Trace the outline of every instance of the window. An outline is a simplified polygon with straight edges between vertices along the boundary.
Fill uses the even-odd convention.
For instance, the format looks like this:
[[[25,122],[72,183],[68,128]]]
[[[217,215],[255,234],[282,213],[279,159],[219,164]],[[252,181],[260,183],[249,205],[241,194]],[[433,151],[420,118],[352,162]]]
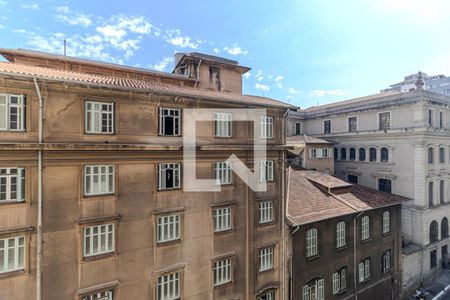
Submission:
[[[430,253],[430,268],[432,269],[436,267],[437,267],[437,250],[432,250]]]
[[[102,225],[98,225],[94,226],[84,227],[84,257],[87,257],[114,252],[114,224],[106,224]]]
[[[263,201],[259,203],[259,223],[262,224],[271,222],[274,220],[273,217],[273,201]]]
[[[348,131],[351,132],[356,132],[357,130],[357,117],[349,117],[348,120]]]
[[[346,277],[347,269],[345,268],[343,268],[341,269],[332,275],[333,294],[337,294],[345,290],[346,288]]]
[[[328,148],[311,148],[310,151],[310,158],[314,159],[319,158],[328,158]]]
[[[173,300],[180,299],[180,276],[181,276],[180,272],[173,273],[158,277],[157,286],[157,300]]]
[[[317,278],[312,280],[306,285],[303,288],[303,300],[324,300],[324,279]]]
[[[337,160],[338,158],[338,149],[336,148],[334,148],[334,159]]]
[[[445,149],[444,147],[440,147],[439,150],[439,162],[441,163],[445,163]]]
[[[273,290],[269,290],[271,291],[268,291],[258,297],[257,300],[275,300],[275,291]]]
[[[336,226],[336,247],[339,248],[346,246],[346,226],[345,222],[338,222]]]
[[[349,159],[353,161],[356,159],[356,152],[355,148],[351,147],[349,150]]]
[[[25,97],[22,95],[12,95],[0,94],[0,131],[21,131],[25,130]]]
[[[434,220],[433,220],[430,225],[429,232],[429,236],[430,244],[438,241],[438,223]]]
[[[176,136],[180,135],[181,128],[180,115],[180,109],[163,108],[159,108],[159,133],[160,135],[169,136]]]
[[[429,126],[433,126],[433,110],[429,109],[431,110],[428,110],[428,120]]]
[[[260,249],[259,252],[259,270],[260,272],[272,269],[273,267],[273,256],[274,248],[272,247],[265,247],[267,248]]]
[[[311,257],[317,255],[318,253],[318,242],[317,229],[315,228],[311,228],[313,229],[309,229],[306,233],[306,255],[307,257]]]
[[[386,250],[383,255],[382,258],[383,273],[385,273],[391,270],[391,250]]]
[[[390,232],[390,213],[388,211],[384,211],[386,212],[383,212],[382,219],[383,221],[382,226],[383,230],[383,234]]]
[[[341,160],[346,160],[347,158],[347,152],[346,148],[342,148],[340,149],[341,155]]]
[[[159,165],[159,190],[172,189],[180,188],[180,164],[178,163],[162,163],[160,164]]]
[[[295,135],[300,135],[301,133],[301,124],[300,122],[296,122],[295,125]]]
[[[441,239],[443,239],[449,237],[449,232],[448,221],[447,217],[444,217],[441,222]]]
[[[0,274],[15,271],[22,270],[24,269],[25,251],[25,239],[24,235],[19,237],[15,237],[0,239]]]
[[[428,162],[429,164],[433,164],[434,162],[434,148],[432,147],[428,147]]]
[[[114,165],[95,165],[93,166],[85,166],[84,170],[85,172],[84,177],[85,191],[85,195],[89,196],[92,195],[97,195],[114,193]]]
[[[374,162],[378,161],[377,160],[377,151],[375,147],[371,147],[369,150],[369,161]]]
[[[369,216],[363,216],[361,220],[361,240],[365,240],[369,239],[370,235],[370,220]]]
[[[445,188],[445,184],[444,180],[440,180],[440,195],[439,193],[440,200],[440,204],[444,204],[445,200],[445,192],[444,194]]]
[[[214,285],[216,286],[231,282],[231,258],[227,258],[225,259],[219,260],[214,262]]]
[[[439,126],[440,128],[444,128],[444,114],[441,110],[439,113]]]
[[[379,129],[382,130],[390,129],[390,112],[386,112],[384,113],[380,113],[379,116]]]
[[[384,147],[382,147],[380,151],[380,161],[383,162],[388,162],[389,160],[389,152],[388,148]]]
[[[274,179],[274,161],[272,160],[262,160],[264,161],[260,161],[259,165],[260,169],[260,180],[261,182],[266,181],[273,181]]]
[[[232,183],[232,169],[231,162],[216,162],[215,165],[215,177],[217,184],[221,184],[223,185]]]
[[[355,184],[358,184],[358,176],[354,175],[348,175],[347,178],[348,182]]]
[[[230,113],[215,113],[215,136],[218,137],[231,137],[232,133],[232,114]]]
[[[24,201],[25,193],[25,168],[0,168],[0,202],[18,201],[16,202]]]
[[[324,123],[324,134],[330,134],[331,132],[331,120],[325,120]]]
[[[180,238],[180,218],[181,220],[180,214],[172,214],[170,215],[161,216],[157,217],[157,242],[160,243],[177,240],[181,239]]]
[[[370,258],[365,258],[359,265],[359,282],[363,282],[368,279],[370,278]]]
[[[392,181],[388,179],[385,179],[381,178],[379,179],[378,180],[378,190],[384,192],[388,193],[392,193]]]
[[[434,184],[433,182],[429,182],[428,185],[428,197],[429,207],[432,207],[434,204]]]
[[[91,293],[93,294],[86,295],[82,297],[82,300],[113,300],[114,298],[114,290],[112,289],[106,291]]]
[[[365,161],[366,159],[366,149],[364,148],[359,148],[359,160],[361,161]]]
[[[87,133],[108,134],[114,133],[114,103],[108,103],[85,101],[85,129]]]
[[[214,231],[217,232],[225,231],[233,229],[232,228],[231,211],[231,207],[223,207],[219,208],[214,208],[213,211]]]
[[[261,129],[260,136],[262,138],[273,138],[273,118],[271,117],[260,117],[260,131]]]

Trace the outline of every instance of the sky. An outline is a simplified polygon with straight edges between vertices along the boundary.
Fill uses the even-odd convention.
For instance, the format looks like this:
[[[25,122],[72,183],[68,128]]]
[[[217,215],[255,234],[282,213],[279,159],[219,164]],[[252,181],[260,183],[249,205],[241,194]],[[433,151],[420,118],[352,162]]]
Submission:
[[[85,0],[71,1],[46,0],[42,1],[22,0],[0,0],[0,48],[22,48],[63,54],[64,39],[67,39],[67,55],[170,72],[174,64],[174,52],[200,52],[236,60],[242,65],[253,68],[243,78],[244,93],[275,98],[303,108],[376,93],[392,84],[402,81],[404,76],[421,71],[431,75],[441,74],[450,75],[450,0],[392,0],[352,1],[318,0],[310,1],[278,0],[176,1],[172,0],[122,1]]]

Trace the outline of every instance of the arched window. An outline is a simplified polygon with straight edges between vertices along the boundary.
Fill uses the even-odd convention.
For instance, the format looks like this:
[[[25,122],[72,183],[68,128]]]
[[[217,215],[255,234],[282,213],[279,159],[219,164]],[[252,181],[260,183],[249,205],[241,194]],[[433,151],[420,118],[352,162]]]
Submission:
[[[257,300],[275,300],[275,289],[269,289],[271,290],[267,290],[261,294],[257,297]]]
[[[347,283],[347,276],[346,278],[347,269],[348,268],[344,267],[338,270],[337,271],[337,272],[332,275],[332,279],[333,293],[335,295],[346,289]]]
[[[441,222],[441,239],[447,238],[449,236],[449,232],[448,221],[447,217],[444,217]]]
[[[309,257],[314,256],[318,254],[318,241],[317,232],[318,232],[316,228],[311,228],[313,229],[309,229],[306,233],[306,256]]]
[[[365,161],[366,159],[366,149],[361,147],[360,149],[359,147],[359,160],[361,161]]]
[[[428,185],[428,197],[429,207],[432,207],[434,204],[434,184],[433,182],[429,182]]]
[[[342,148],[340,149],[341,153],[341,160],[346,160],[347,158],[347,152],[346,148]]]
[[[430,225],[429,234],[430,243],[433,243],[438,241],[438,223],[436,221],[432,221]]]
[[[377,159],[377,151],[375,147],[371,147],[369,150],[369,159],[371,162],[375,162]]]
[[[445,163],[445,149],[444,147],[440,147],[439,150],[439,162],[441,163]]]
[[[390,249],[385,251],[382,257],[383,271],[383,273],[390,271],[391,267],[391,251]]]
[[[356,152],[355,148],[351,147],[349,150],[349,159],[354,161],[356,158]]]
[[[324,279],[318,277],[311,280],[303,287],[303,300],[324,300]]]
[[[338,158],[338,149],[336,148],[334,148],[334,159],[337,160]]]
[[[428,150],[428,162],[429,164],[433,164],[434,162],[434,149],[433,147],[429,147]]]
[[[388,148],[384,147],[382,147],[380,151],[380,158],[381,162],[388,162],[389,160],[389,152]]]

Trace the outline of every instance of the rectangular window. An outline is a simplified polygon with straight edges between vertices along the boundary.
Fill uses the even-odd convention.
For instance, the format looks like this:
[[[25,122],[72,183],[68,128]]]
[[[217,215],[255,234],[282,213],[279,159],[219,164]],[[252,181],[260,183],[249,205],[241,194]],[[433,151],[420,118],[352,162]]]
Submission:
[[[92,166],[85,166],[84,171],[85,195],[89,196],[92,195],[96,195],[109,194],[114,193],[114,179],[115,167],[112,165],[96,165]]]
[[[260,161],[259,165],[260,169],[260,180],[261,182],[266,181],[273,181],[274,179],[274,161],[272,160],[262,160],[264,161]]]
[[[24,235],[19,237],[15,237],[0,239],[0,274],[15,271],[22,270],[24,269],[25,251],[25,239]]]
[[[324,279],[315,279],[317,280],[313,280],[309,283],[303,287],[303,300],[323,300],[325,299],[324,294],[325,296],[324,285]]]
[[[384,211],[386,212],[383,212],[383,232],[384,234],[390,232],[390,213],[388,211]]]
[[[318,254],[318,232],[316,228],[315,228],[308,230],[306,233],[306,256],[309,257],[314,256]]]
[[[114,231],[114,224],[106,224],[104,225],[98,225],[94,226],[84,227],[84,257],[88,257],[101,254],[112,253],[114,252],[114,246],[115,242],[114,240],[115,236]]]
[[[215,113],[215,136],[218,137],[231,137],[232,133],[232,114],[230,113]]]
[[[358,184],[358,176],[356,175],[348,175],[347,177],[347,181],[354,184]]]
[[[336,226],[336,246],[337,248],[341,248],[345,246],[346,244],[346,226],[345,222],[338,222]]]
[[[445,200],[445,187],[444,180],[441,180],[440,183],[440,196],[439,194],[440,200],[440,204],[444,204]]]
[[[439,126],[440,128],[444,128],[444,112],[440,111],[439,114]]]
[[[324,134],[330,134],[331,132],[331,120],[325,120],[324,123]]]
[[[159,108],[159,133],[160,135],[169,136],[179,136],[180,134],[181,128],[180,115],[180,109],[163,108]]]
[[[15,201],[19,202],[24,201],[25,193],[25,168],[0,168],[0,203],[4,202]]]
[[[219,208],[214,208],[213,211],[214,231],[217,232],[225,231],[233,229],[232,228],[232,224],[231,211],[232,211],[231,207],[223,207]]]
[[[430,268],[432,269],[437,267],[437,250],[434,250],[430,251]]]
[[[349,117],[348,120],[348,131],[351,132],[356,132],[357,130],[357,117]]]
[[[230,282],[231,282],[231,258],[228,258],[220,260],[214,262],[214,285],[217,286]]]
[[[180,214],[173,214],[171,215],[161,216],[157,218],[157,242],[160,243],[176,240],[180,239],[180,218],[181,220]]]
[[[296,122],[295,125],[295,135],[300,135],[301,133],[301,124],[300,122]]]
[[[433,110],[429,109],[431,110],[428,110],[428,122],[430,127],[434,125],[433,122]]]
[[[181,276],[180,272],[173,273],[158,277],[157,288],[157,300],[173,300],[180,299],[180,276]]]
[[[392,184],[391,180],[387,179],[378,179],[378,190],[383,192],[392,193]]]
[[[82,297],[82,300],[114,300],[114,290],[112,289],[106,291],[91,293],[93,294],[86,295]]]
[[[386,112],[384,113],[380,113],[379,116],[379,129],[381,130],[385,130],[390,129],[390,112]]]
[[[429,182],[428,185],[428,197],[429,207],[432,207],[434,204],[434,184],[433,182]]]
[[[367,258],[359,264],[359,282],[362,282],[370,278],[370,258]]]
[[[260,117],[260,137],[263,138],[273,138],[273,118],[271,117]]]
[[[346,289],[346,268],[342,268],[342,269],[338,271],[332,275],[333,293],[333,294],[337,294]]]
[[[328,158],[329,156],[329,152],[327,148],[311,148],[310,151],[310,158],[315,159],[324,158]]]
[[[259,270],[260,272],[272,269],[273,267],[273,252],[274,248],[272,247],[268,247],[259,250]]]
[[[25,128],[25,97],[22,95],[14,95],[0,94],[0,131],[23,131]]]
[[[382,257],[383,271],[383,273],[385,273],[391,270],[391,250],[386,250]]]
[[[263,201],[259,203],[259,223],[262,224],[271,222],[274,220],[273,217],[273,201]]]
[[[231,162],[216,162],[215,165],[215,177],[217,184],[223,184],[221,185],[227,184],[231,184],[232,182],[232,167]]]
[[[370,235],[370,219],[368,216],[364,216],[361,220],[361,238],[362,240],[366,240],[369,239]]]
[[[163,163],[159,164],[159,190],[171,189],[175,189],[180,188],[180,164],[178,163]]]
[[[107,103],[87,101],[85,103],[85,127],[86,133],[110,134],[114,133],[114,103]]]

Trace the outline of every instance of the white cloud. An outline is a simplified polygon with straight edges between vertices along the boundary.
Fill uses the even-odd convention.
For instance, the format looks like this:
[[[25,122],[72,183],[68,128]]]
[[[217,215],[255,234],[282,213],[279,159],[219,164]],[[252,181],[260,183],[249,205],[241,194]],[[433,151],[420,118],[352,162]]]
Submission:
[[[242,54],[245,55],[249,52],[245,50],[240,49],[242,48],[240,47],[235,45],[232,47],[225,47],[222,49],[232,55],[238,55]]]
[[[117,41],[121,40],[127,33],[124,29],[118,28],[112,25],[106,25],[104,26],[100,26],[96,28],[96,31],[100,33],[100,34],[104,36],[104,38],[112,40]]]
[[[86,27],[90,26],[93,22],[89,16],[81,13],[76,13],[72,15],[56,15],[55,17],[57,21],[66,23],[73,26],[78,25],[80,25]]]
[[[59,7],[55,7],[55,9],[57,12],[66,14],[69,13],[69,7],[67,6],[57,6]]]
[[[243,77],[247,79],[251,76],[251,72],[247,72],[243,74]]]
[[[270,91],[270,86],[264,84],[256,83],[255,86],[256,89],[264,91]]]
[[[6,27],[4,25],[0,24],[0,29],[4,29]]]
[[[332,90],[312,90],[309,95],[311,97],[315,97],[332,96],[342,96],[347,95],[347,93],[339,89],[336,89]]]
[[[21,7],[25,9],[36,10],[34,11],[40,10],[40,8],[38,4],[36,3],[32,3],[34,4],[24,4],[20,5],[23,6]]]
[[[152,65],[150,65],[150,67],[156,70],[160,71],[164,71],[168,65],[168,64],[173,62],[174,60],[174,58],[172,57],[164,57],[159,63]]]
[[[288,93],[291,94],[299,94],[300,92],[299,90],[292,87],[291,86],[288,90]]]
[[[16,33],[25,33],[28,32],[24,29],[13,29],[12,31]]]
[[[0,6],[3,6],[7,4],[7,2],[2,0],[0,0]]]
[[[130,30],[132,32],[142,34],[147,34],[151,33],[152,29],[156,29],[154,26],[147,21],[145,19],[143,16],[131,17],[129,18],[122,16],[117,19],[118,22],[117,27],[120,28],[126,28]]]
[[[278,76],[274,79],[276,83],[277,82],[278,82],[284,79],[284,76],[278,75],[280,76]]]
[[[220,52],[220,49],[216,48],[213,49],[213,50],[216,54]]]

